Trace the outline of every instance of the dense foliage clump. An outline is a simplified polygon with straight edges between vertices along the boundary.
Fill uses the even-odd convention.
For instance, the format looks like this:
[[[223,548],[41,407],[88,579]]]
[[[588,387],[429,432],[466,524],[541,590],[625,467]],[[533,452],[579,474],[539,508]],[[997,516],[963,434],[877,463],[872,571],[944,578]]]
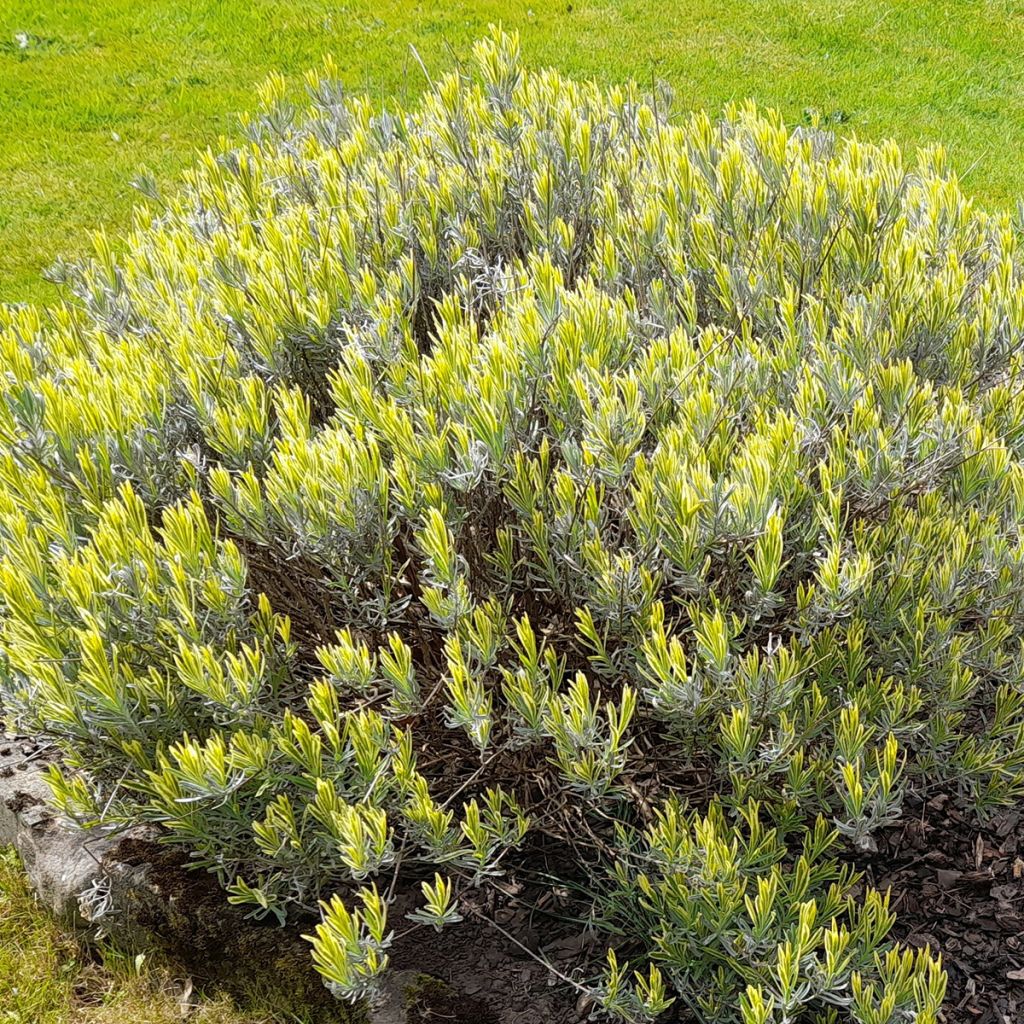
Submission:
[[[122,256],[101,240],[90,264],[60,271],[77,298],[60,309],[9,308],[1,315],[0,632],[7,710],[60,743],[65,767],[51,776],[57,802],[84,825],[155,822],[257,915],[323,914],[311,945],[316,966],[340,996],[369,996],[387,963],[389,899],[404,887],[423,891],[415,922],[445,928],[472,912],[465,895],[533,862],[561,868],[610,953],[586,982],[599,1014],[647,1022],[674,1005],[712,1022],[935,1022],[946,982],[937,958],[892,944],[893,910],[845,864],[899,816],[908,791],[941,785],[979,813],[1024,795],[1024,405],[1020,402],[1024,301],[1020,224],[975,212],[933,154],[908,170],[895,147],[841,143],[743,107],[679,122],[665,99],[521,71],[513,38],[497,36],[477,48],[473,70],[441,80],[414,110],[382,112],[313,79],[309,111],[292,110],[273,81],[241,147],[204,158],[180,196],[153,199]]]

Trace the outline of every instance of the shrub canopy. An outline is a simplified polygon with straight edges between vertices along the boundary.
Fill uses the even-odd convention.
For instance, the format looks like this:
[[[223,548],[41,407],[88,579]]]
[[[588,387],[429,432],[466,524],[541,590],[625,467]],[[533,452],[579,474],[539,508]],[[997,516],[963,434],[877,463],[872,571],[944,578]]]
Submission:
[[[381,111],[311,77],[309,110],[296,111],[273,80],[241,146],[203,158],[179,195],[152,198],[122,253],[100,238],[89,264],[59,270],[76,297],[60,308],[8,307],[0,316],[0,632],[8,712],[59,742],[66,766],[51,775],[57,802],[84,825],[155,822],[258,916],[323,912],[313,943],[315,963],[340,996],[366,996],[388,960],[387,895],[422,882],[421,924],[456,927],[470,892],[552,850],[612,953],[587,984],[599,1009],[622,1020],[652,1020],[674,1000],[712,1022],[934,1022],[946,981],[936,958],[891,944],[892,910],[843,862],[899,816],[907,791],[940,785],[980,812],[1024,795],[1024,706],[1020,633],[1024,622],[1024,409],[1019,398],[1024,320],[1020,224],[975,211],[933,152],[908,169],[896,147],[843,142],[741,106],[678,120],[666,98],[522,71],[513,37],[497,35],[477,47],[471,69],[438,82],[414,109]]]

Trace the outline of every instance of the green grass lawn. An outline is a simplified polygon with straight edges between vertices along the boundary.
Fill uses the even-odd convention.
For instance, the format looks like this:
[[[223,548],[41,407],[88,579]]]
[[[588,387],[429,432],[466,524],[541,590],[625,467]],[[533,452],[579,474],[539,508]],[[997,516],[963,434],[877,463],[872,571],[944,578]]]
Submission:
[[[233,130],[236,113],[253,107],[253,87],[275,68],[294,80],[327,53],[334,54],[350,87],[381,97],[420,90],[424,76],[408,50],[413,43],[432,72],[448,68],[493,21],[520,30],[526,59],[604,81],[664,78],[676,88],[680,106],[717,108],[730,99],[752,96],[798,122],[809,108],[864,138],[894,137],[907,147],[944,141],[969,191],[985,203],[1008,204],[1024,191],[1024,62],[1020,61],[1024,0],[896,0],[880,3],[846,0],[499,0],[350,0],[3,0],[0,17],[0,300],[45,299],[52,290],[38,276],[57,254],[80,254],[99,225],[115,231],[126,225],[133,195],[128,182],[144,164],[166,183],[191,161],[194,150]]]

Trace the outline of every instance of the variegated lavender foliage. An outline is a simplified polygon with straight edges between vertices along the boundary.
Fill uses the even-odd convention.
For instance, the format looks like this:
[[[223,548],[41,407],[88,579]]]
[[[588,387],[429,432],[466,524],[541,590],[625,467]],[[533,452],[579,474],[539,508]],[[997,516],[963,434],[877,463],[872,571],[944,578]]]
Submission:
[[[443,79],[415,109],[380,112],[315,78],[308,112],[291,109],[274,81],[240,148],[203,158],[180,196],[154,201],[121,255],[100,238],[89,265],[62,270],[77,298],[62,309],[8,308],[2,315],[0,522],[2,645],[8,710],[61,744],[67,768],[52,773],[56,800],[84,824],[156,821],[257,914],[324,910],[312,947],[318,969],[341,996],[368,995],[387,961],[390,882],[424,883],[419,923],[458,927],[461,894],[553,842],[590,872],[593,921],[616,950],[589,983],[602,1012],[623,1020],[650,1021],[679,998],[713,1022],[935,1022],[946,982],[935,958],[891,945],[889,904],[835,862],[842,843],[868,848],[922,780],[954,789],[980,812],[1023,795],[1024,411],[1020,398],[1024,304],[1020,223],[974,211],[934,154],[907,169],[898,151],[793,130],[747,106],[679,121],[631,86],[609,90],[519,68],[515,39],[499,35],[477,47],[472,71]]]

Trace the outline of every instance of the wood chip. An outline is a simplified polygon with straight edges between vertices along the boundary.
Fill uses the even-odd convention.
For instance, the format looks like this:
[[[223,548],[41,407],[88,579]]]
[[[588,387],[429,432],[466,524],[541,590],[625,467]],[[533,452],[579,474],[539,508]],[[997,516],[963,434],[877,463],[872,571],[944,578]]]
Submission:
[[[940,869],[936,871],[936,877],[939,885],[943,888],[949,889],[956,885],[962,877],[962,872],[954,869]]]

